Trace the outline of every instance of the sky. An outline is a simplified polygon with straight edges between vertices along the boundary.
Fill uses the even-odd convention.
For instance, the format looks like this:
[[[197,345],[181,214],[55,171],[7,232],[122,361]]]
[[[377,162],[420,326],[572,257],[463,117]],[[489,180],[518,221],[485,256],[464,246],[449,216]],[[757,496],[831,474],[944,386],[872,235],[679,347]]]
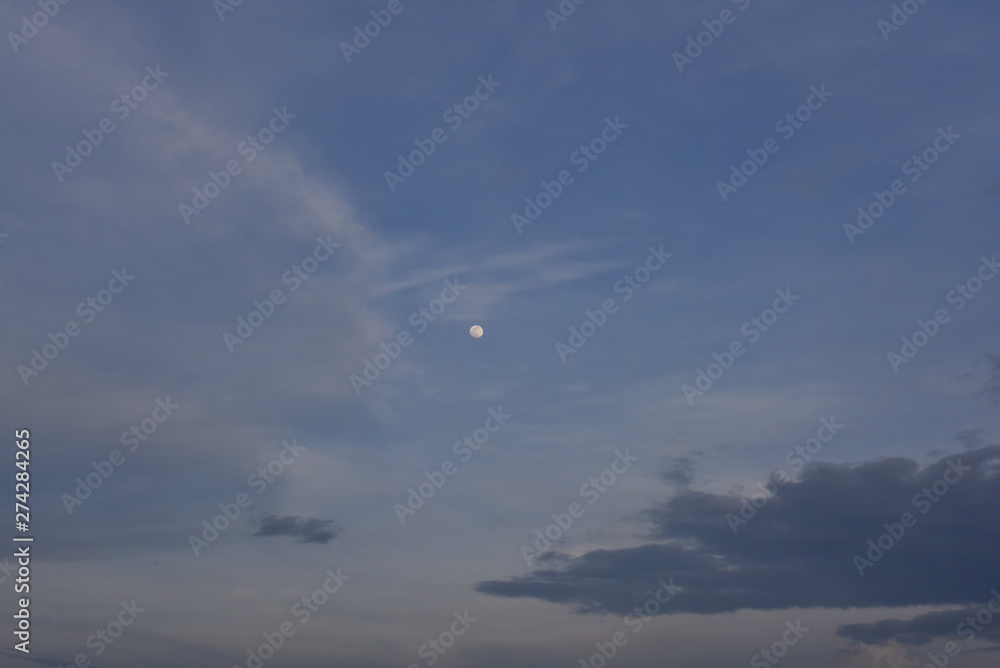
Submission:
[[[998,7],[993,2],[589,1],[496,2],[188,0],[139,2],[12,0],[1,5],[0,261],[2,484],[13,517],[0,566],[4,666],[321,668],[706,666],[896,668],[1000,666],[1000,348],[998,344],[1000,163]]]

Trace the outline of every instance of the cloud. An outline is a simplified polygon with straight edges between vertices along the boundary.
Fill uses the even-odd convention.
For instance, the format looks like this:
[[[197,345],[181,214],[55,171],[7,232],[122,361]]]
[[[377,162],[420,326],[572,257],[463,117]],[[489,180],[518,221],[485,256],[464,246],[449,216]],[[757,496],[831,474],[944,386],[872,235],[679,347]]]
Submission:
[[[775,494],[735,536],[727,522],[727,513],[739,514],[741,498],[687,489],[644,514],[655,525],[649,537],[661,540],[632,548],[594,550],[574,557],[550,551],[541,562],[546,568],[506,580],[480,581],[475,590],[500,597],[529,597],[574,607],[579,612],[624,614],[643,601],[659,578],[671,577],[682,590],[660,614],[687,612],[707,614],[749,609],[770,610],[797,607],[890,607],[916,605],[967,605],[980,601],[1000,577],[1000,566],[994,556],[1000,533],[994,510],[1000,502],[1000,485],[995,462],[1000,460],[1000,445],[992,445],[942,459],[921,469],[913,459],[889,458],[855,464],[815,464],[805,467],[799,479],[778,487]],[[895,522],[907,511],[919,518],[890,550],[860,577],[852,557],[866,553],[868,541],[884,533],[883,524]],[[942,478],[952,462],[971,468],[924,514],[912,504],[913,496]]]
[[[981,446],[983,442],[983,430],[981,429],[977,428],[960,431],[955,438],[967,449],[972,449]]]
[[[853,624],[841,626],[837,631],[837,635],[868,644],[884,644],[892,640],[909,645],[921,645],[929,643],[936,637],[951,635],[966,616],[975,614],[975,607],[958,610],[929,612],[907,620],[891,619],[865,624]]]
[[[695,464],[694,458],[687,456],[673,458],[673,466],[663,473],[662,477],[666,482],[682,486],[689,486],[693,480],[693,475]]]
[[[936,638],[960,635],[964,638],[968,638],[970,632],[979,637],[1000,640],[1000,624],[977,624],[976,615],[984,608],[982,604],[955,610],[930,612],[919,615],[908,620],[890,619],[873,623],[844,625],[838,629],[837,635],[871,645],[881,645],[894,641],[902,644],[913,645],[927,644]],[[983,629],[976,633],[976,627]]]
[[[299,543],[316,543],[325,544],[337,536],[339,531],[332,520],[321,520],[316,518],[306,519],[294,515],[279,517],[275,515],[269,515],[256,522],[258,529],[254,536],[273,536],[284,535],[297,537]]]
[[[65,664],[69,665],[73,662],[53,658],[40,656],[33,654],[29,654],[4,648],[0,653],[0,656],[6,656],[12,659],[20,659],[24,661],[31,662],[41,665],[48,666],[61,666]]]
[[[1000,404],[1000,356],[998,356],[987,353],[986,356],[989,369],[989,377],[984,385],[982,392],[988,396],[996,403]]]

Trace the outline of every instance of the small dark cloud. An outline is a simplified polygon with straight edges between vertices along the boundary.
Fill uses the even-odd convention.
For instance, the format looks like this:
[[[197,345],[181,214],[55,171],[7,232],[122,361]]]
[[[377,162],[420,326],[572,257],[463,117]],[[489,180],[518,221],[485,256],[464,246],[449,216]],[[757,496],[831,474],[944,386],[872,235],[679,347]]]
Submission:
[[[673,465],[662,474],[662,479],[669,483],[682,486],[689,486],[693,480],[694,464],[694,458],[687,456],[673,458]]]
[[[956,440],[967,449],[972,449],[980,446],[983,442],[982,436],[983,430],[978,428],[976,429],[963,430],[956,435]]]
[[[988,396],[991,400],[1000,405],[1000,356],[998,356],[987,353],[986,358],[988,370],[988,377],[982,389],[982,393]]]
[[[576,556],[552,552],[537,562],[541,568],[522,576],[478,583],[475,590],[493,596],[533,598],[574,607],[579,612],[626,614],[647,598],[660,578],[671,578],[682,591],[664,607],[661,614],[688,612],[708,614],[750,609],[763,610],[814,607],[832,608],[972,605],[1000,582],[1000,562],[996,558],[1000,529],[995,512],[1000,505],[1000,444],[948,456],[923,468],[909,458],[889,458],[855,464],[812,464],[803,469],[800,478],[780,486],[756,515],[734,535],[726,514],[739,515],[741,498],[686,489],[644,514],[653,524],[650,543],[632,548],[595,550]],[[860,576],[853,556],[866,554],[867,542],[885,533],[884,524],[898,522],[903,511],[913,513],[918,520],[881,559]],[[953,464],[970,467],[952,487],[923,513],[913,504],[913,496],[942,478]]]
[[[323,520],[315,518],[308,519],[297,516],[283,516],[269,515],[255,522],[258,528],[254,536],[273,536],[284,535],[296,537],[298,543],[316,543],[325,544],[338,535],[340,529],[335,526],[332,520]]]

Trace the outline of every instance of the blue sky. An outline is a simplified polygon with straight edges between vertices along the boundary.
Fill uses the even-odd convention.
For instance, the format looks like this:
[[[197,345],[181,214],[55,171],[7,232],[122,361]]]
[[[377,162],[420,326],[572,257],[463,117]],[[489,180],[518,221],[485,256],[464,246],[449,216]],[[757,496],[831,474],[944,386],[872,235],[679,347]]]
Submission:
[[[9,665],[177,666],[250,666],[269,636],[277,647],[262,665],[303,667],[649,665],[921,666],[953,642],[952,666],[995,664],[1000,623],[986,623],[969,638],[957,626],[993,601],[997,570],[1000,353],[997,343],[999,162],[994,4],[692,2],[678,8],[651,2],[270,2],[16,3],[1,8],[4,133],[0,133],[0,306],[4,320],[2,402],[6,430],[31,430],[32,653],[5,644]],[[97,637],[132,603],[142,610],[111,644]],[[897,521],[906,530],[878,560],[864,554]],[[4,609],[15,610],[14,578],[3,561]],[[2,487],[13,495],[13,443]],[[859,206],[878,217],[858,232]],[[632,611],[661,596],[646,618]]]

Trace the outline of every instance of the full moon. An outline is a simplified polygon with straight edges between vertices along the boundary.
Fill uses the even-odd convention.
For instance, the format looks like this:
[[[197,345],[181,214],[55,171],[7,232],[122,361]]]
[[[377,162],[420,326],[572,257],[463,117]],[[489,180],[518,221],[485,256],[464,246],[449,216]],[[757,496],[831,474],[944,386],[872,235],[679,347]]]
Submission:
[[[483,336],[484,332],[483,328],[479,325],[475,325],[470,328],[469,332],[472,337],[477,339]]]

